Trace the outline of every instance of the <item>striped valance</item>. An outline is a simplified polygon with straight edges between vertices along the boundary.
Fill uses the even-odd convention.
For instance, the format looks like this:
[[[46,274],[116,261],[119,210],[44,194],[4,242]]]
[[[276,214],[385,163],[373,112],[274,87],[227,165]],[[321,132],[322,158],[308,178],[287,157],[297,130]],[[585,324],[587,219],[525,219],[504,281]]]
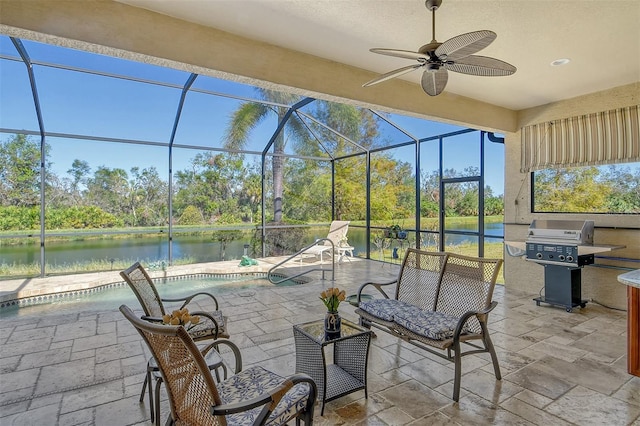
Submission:
[[[634,106],[552,121],[524,127],[521,132],[521,173],[542,169],[607,164],[640,161],[640,107]]]

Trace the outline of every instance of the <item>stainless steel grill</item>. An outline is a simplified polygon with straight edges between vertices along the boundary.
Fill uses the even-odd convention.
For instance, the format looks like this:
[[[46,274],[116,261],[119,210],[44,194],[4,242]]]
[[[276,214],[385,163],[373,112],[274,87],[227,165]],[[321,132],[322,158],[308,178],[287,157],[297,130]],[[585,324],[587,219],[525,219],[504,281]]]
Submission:
[[[581,298],[581,276],[582,266],[594,264],[594,254],[624,248],[624,246],[602,245],[594,245],[594,221],[552,220],[534,220],[529,227],[526,241],[505,241],[507,252],[513,256],[524,256],[525,260],[541,264],[544,268],[544,295],[534,299],[538,306],[543,302],[553,305],[564,306],[569,313],[575,307],[579,306],[583,309],[588,301]]]
[[[526,243],[526,259],[537,263],[578,267],[594,263],[593,237],[594,231],[594,221],[588,221],[536,220],[534,219],[529,228]]]

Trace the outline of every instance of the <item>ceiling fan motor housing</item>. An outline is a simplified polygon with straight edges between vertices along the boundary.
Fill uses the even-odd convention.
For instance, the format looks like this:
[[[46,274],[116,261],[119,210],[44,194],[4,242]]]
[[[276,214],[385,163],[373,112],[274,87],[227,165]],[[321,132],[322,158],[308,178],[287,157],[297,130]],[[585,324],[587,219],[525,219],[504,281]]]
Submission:
[[[442,4],[442,0],[426,0],[425,3],[426,8],[429,10],[434,10],[438,9],[441,4]]]

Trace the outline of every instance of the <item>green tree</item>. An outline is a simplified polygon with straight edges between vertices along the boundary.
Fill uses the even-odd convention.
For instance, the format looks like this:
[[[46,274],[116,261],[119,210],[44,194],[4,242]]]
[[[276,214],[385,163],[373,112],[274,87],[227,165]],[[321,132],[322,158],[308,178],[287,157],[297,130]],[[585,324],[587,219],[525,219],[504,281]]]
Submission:
[[[224,214],[231,214],[238,217],[240,196],[242,192],[244,179],[247,174],[241,156],[234,154],[216,154],[209,152],[205,153],[198,153],[191,161],[191,169],[179,171],[175,173],[176,185],[176,193],[174,201],[175,213],[179,215],[189,205],[197,207],[203,213],[206,223],[212,223]]]
[[[11,138],[0,143],[0,204],[7,206],[35,206],[40,204],[40,165],[41,159],[39,142],[34,141],[23,134],[16,134]],[[45,151],[49,151],[47,145]]]
[[[70,176],[69,187],[68,189],[70,197],[76,206],[82,203],[82,198],[81,185],[85,185],[89,176],[91,169],[88,162],[74,158],[71,168],[67,170],[67,174]]]
[[[484,192],[484,201],[485,215],[504,215],[504,201],[502,195],[498,196],[494,196],[492,188],[490,186],[486,186]]]
[[[190,205],[185,208],[178,220],[178,224],[183,225],[201,225],[205,222],[202,214],[199,209],[195,206]]]
[[[611,193],[608,199],[608,211],[618,213],[640,213],[640,167],[636,167],[634,171],[628,166],[611,165],[601,171],[602,180],[611,188]]]
[[[117,168],[111,169],[104,166],[99,166],[95,172],[93,177],[87,179],[86,204],[99,207],[103,210],[123,218],[127,212],[129,190],[128,173],[123,169]]]
[[[240,214],[243,221],[246,222],[254,223],[256,219],[261,214],[262,188],[260,166],[256,164],[252,166],[247,167],[245,176],[242,181],[242,186],[239,195]]]
[[[166,224],[168,219],[168,187],[166,182],[161,179],[157,170],[155,167],[145,168],[141,170],[136,166],[130,170],[131,177],[129,181],[128,206],[128,214],[132,216],[131,224],[134,226],[156,226]]]
[[[270,103],[246,102],[242,103],[232,115],[225,131],[223,144],[227,149],[241,150],[247,145],[253,129],[270,116],[275,115],[280,123],[289,109],[288,105],[292,105],[300,98],[296,95],[264,89],[257,89],[260,97]],[[272,167],[273,202],[274,222],[282,222],[282,200],[283,194],[284,160],[282,156],[285,151],[288,132],[299,135],[303,133],[302,126],[294,116],[288,122],[287,128],[280,132],[274,141],[273,148]]]
[[[608,212],[608,200],[613,188],[609,184],[599,179],[600,171],[597,167],[576,167],[578,168],[551,169],[535,172],[534,191],[535,210],[543,212]]]

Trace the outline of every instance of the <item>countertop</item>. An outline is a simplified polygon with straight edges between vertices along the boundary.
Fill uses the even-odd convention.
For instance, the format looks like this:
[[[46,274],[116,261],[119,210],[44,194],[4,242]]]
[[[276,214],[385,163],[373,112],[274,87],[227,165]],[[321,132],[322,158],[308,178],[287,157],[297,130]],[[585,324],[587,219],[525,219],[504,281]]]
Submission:
[[[640,288],[640,268],[617,276],[618,281],[626,285],[634,287]]]
[[[576,244],[578,251],[578,255],[584,255],[595,254],[614,250],[626,248],[626,245],[582,245]],[[513,256],[526,255],[526,241],[504,241],[504,245],[510,246],[516,249],[516,254],[508,253]],[[555,244],[570,245],[573,243],[569,243],[560,241],[535,241],[535,243],[542,244],[553,245]]]

